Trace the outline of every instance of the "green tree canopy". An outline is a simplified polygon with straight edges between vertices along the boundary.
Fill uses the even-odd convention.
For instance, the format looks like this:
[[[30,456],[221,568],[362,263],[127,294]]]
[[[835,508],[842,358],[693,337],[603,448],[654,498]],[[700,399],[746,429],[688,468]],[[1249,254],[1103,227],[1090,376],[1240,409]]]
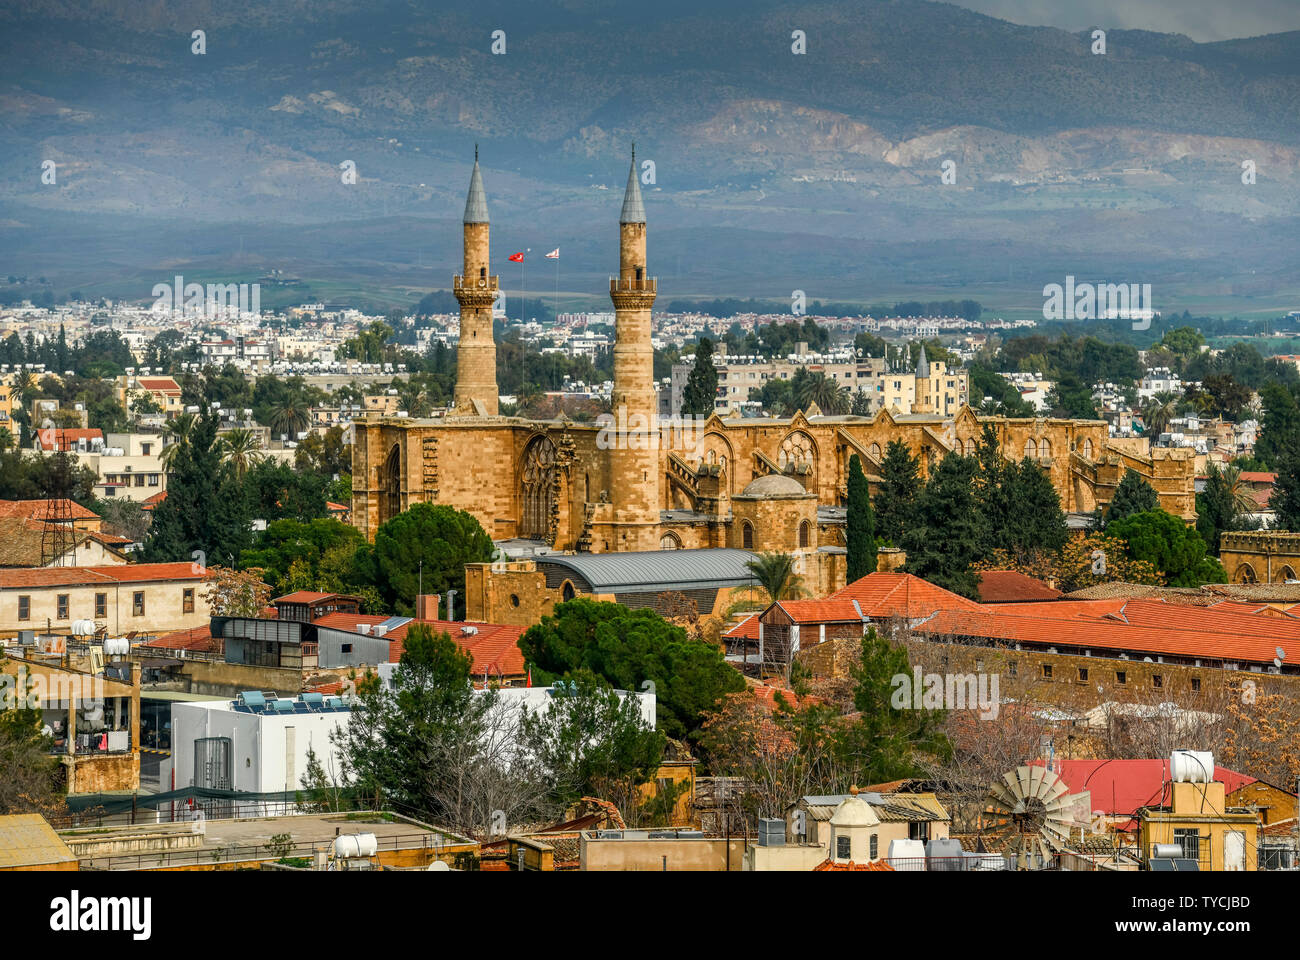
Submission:
[[[1149,562],[1164,575],[1167,585],[1175,587],[1195,587],[1207,583],[1227,583],[1226,573],[1217,560],[1206,555],[1206,542],[1196,530],[1187,526],[1182,519],[1162,510],[1157,509],[1130,515],[1108,523],[1105,530],[1106,538],[1126,541],[1126,555],[1135,560]]]
[[[882,482],[875,501],[876,525],[877,534],[889,543],[897,546],[902,543],[904,532],[911,519],[922,484],[919,475],[919,458],[913,456],[904,441],[895,439],[889,442],[882,464]]]
[[[1159,497],[1154,488],[1133,469],[1129,467],[1118,485],[1106,513],[1106,524],[1137,514],[1159,509]]]
[[[682,412],[687,415],[708,416],[714,412],[717,392],[717,372],[713,362],[713,342],[707,337],[702,337],[696,348],[694,365],[685,386],[683,395]]]
[[[971,569],[988,540],[984,516],[976,499],[974,482],[979,466],[975,458],[952,453],[943,458],[918,497],[911,521],[904,534],[902,545],[907,554],[906,571],[944,588],[971,598],[978,598],[979,575]]]
[[[857,453],[850,457],[848,472],[848,499],[846,521],[846,539],[847,543],[846,576],[848,582],[853,582],[875,571],[877,567],[877,549],[874,518],[869,495],[869,486]]]
[[[690,639],[684,631],[648,609],[631,610],[618,604],[578,598],[557,605],[553,613],[525,632],[518,643],[527,661],[539,671],[537,677],[569,675],[587,669],[619,689],[640,692],[648,680],[656,692],[657,728],[671,738],[681,739],[696,732],[706,711],[715,709],[722,695],[741,690],[745,684],[741,674],[726,663],[719,648]]]
[[[423,568],[423,589],[426,594],[442,593],[455,588],[457,610],[464,610],[465,564],[490,562],[494,554],[493,543],[473,515],[448,505],[418,503],[382,524],[377,530],[372,551],[363,550],[358,558],[359,574],[375,585],[393,610],[404,615],[412,614]]]

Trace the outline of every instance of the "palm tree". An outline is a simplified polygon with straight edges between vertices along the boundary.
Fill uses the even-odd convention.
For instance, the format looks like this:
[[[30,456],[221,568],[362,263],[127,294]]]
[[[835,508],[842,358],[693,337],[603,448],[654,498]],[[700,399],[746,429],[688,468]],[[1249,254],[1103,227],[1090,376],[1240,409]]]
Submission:
[[[249,469],[261,460],[259,436],[251,430],[244,428],[236,428],[226,432],[219,440],[223,461],[231,466],[237,479],[242,479]]]
[[[799,597],[805,592],[802,585],[802,578],[794,569],[795,558],[789,554],[775,552],[759,554],[758,559],[746,562],[746,566],[767,594],[771,602],[778,602]]]
[[[1142,408],[1142,419],[1146,428],[1145,433],[1149,436],[1158,436],[1165,431],[1171,421],[1176,414],[1178,402],[1177,396],[1170,392],[1161,392],[1151,397]]]
[[[190,438],[194,430],[197,420],[196,414],[181,414],[167,422],[164,428],[164,445],[159,456],[164,468],[169,470],[178,452],[188,446]]]
[[[1222,477],[1230,495],[1234,510],[1237,515],[1255,513],[1259,508],[1250,488],[1242,478],[1241,468],[1234,464],[1226,464],[1221,469]]]
[[[305,430],[310,418],[309,410],[304,400],[297,396],[287,396],[272,408],[269,425],[274,432],[295,440],[298,433]]]
[[[838,384],[823,373],[819,372],[797,379],[794,385],[796,402],[800,408],[806,411],[815,403],[822,412],[829,415],[835,415],[847,413],[851,406],[851,397],[847,387]]]

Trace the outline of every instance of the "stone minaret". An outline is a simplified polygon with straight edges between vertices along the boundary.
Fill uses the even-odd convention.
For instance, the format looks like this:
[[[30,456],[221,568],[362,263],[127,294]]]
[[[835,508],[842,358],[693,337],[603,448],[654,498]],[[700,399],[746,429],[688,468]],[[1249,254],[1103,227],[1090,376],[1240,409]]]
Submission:
[[[498,288],[498,277],[489,274],[489,243],[490,225],[476,147],[474,165],[463,219],[464,273],[454,278],[454,293],[460,305],[460,327],[454,409],[458,415],[496,416],[500,407],[496,376],[496,354],[493,336],[492,311]]]
[[[657,293],[657,280],[646,273],[646,221],[634,150],[620,218],[620,251],[619,276],[611,278],[610,289],[616,317],[616,340],[614,348],[613,415],[619,428],[616,449],[611,452],[611,482],[615,521],[621,525],[637,525],[641,527],[621,532],[617,549],[652,549],[658,547],[656,528],[659,522],[659,463],[656,398],[653,375],[653,349],[651,341],[651,309]]]
[[[911,412],[918,414],[927,414],[935,412],[931,401],[933,386],[931,382],[931,373],[924,345],[922,343],[915,372],[914,385],[914,398]]]

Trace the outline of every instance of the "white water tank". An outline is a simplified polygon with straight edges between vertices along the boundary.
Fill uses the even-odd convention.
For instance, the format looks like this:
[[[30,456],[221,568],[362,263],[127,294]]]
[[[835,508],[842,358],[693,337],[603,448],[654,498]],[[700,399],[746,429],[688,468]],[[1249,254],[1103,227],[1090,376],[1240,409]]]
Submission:
[[[1214,763],[1212,752],[1206,751],[1174,750],[1170,760],[1170,774],[1172,782],[1207,783],[1213,781]]]
[[[130,641],[125,638],[108,638],[104,640],[103,649],[105,656],[114,657],[125,656],[129,654],[130,648]]]
[[[335,857],[345,859],[361,858],[375,856],[377,852],[377,839],[375,834],[370,833],[351,835],[341,835],[335,838],[333,846]]]
[[[75,636],[90,636],[94,634],[96,629],[94,620],[79,619],[72,622],[71,627],[71,633]]]
[[[925,860],[926,854],[924,842],[914,839],[894,838],[890,842],[887,853],[887,857],[890,862],[890,866],[896,871],[915,872],[921,872],[925,870]]]

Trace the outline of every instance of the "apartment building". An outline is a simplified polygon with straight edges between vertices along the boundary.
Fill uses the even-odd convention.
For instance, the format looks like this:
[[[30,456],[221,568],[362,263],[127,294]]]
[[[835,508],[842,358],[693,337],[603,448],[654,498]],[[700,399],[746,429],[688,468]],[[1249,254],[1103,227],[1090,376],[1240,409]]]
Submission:
[[[891,370],[884,358],[858,358],[847,352],[838,354],[805,354],[782,359],[768,359],[750,356],[731,356],[715,357],[718,380],[718,393],[715,407],[720,413],[750,403],[750,390],[760,390],[771,380],[791,380],[801,368],[812,374],[823,374],[829,379],[868,399],[871,414],[894,409],[905,414],[914,412],[918,376],[915,370]],[[929,412],[954,416],[969,399],[968,375],[964,369],[949,370],[943,361],[928,362],[929,377],[931,391]],[[680,416],[686,383],[694,366],[692,357],[673,365],[671,380],[671,413]]]
[[[69,633],[74,620],[92,620],[112,634],[152,635],[208,625],[210,609],[201,589],[206,570],[189,562],[167,563],[25,569],[0,569],[0,637],[16,637],[23,631]]]

